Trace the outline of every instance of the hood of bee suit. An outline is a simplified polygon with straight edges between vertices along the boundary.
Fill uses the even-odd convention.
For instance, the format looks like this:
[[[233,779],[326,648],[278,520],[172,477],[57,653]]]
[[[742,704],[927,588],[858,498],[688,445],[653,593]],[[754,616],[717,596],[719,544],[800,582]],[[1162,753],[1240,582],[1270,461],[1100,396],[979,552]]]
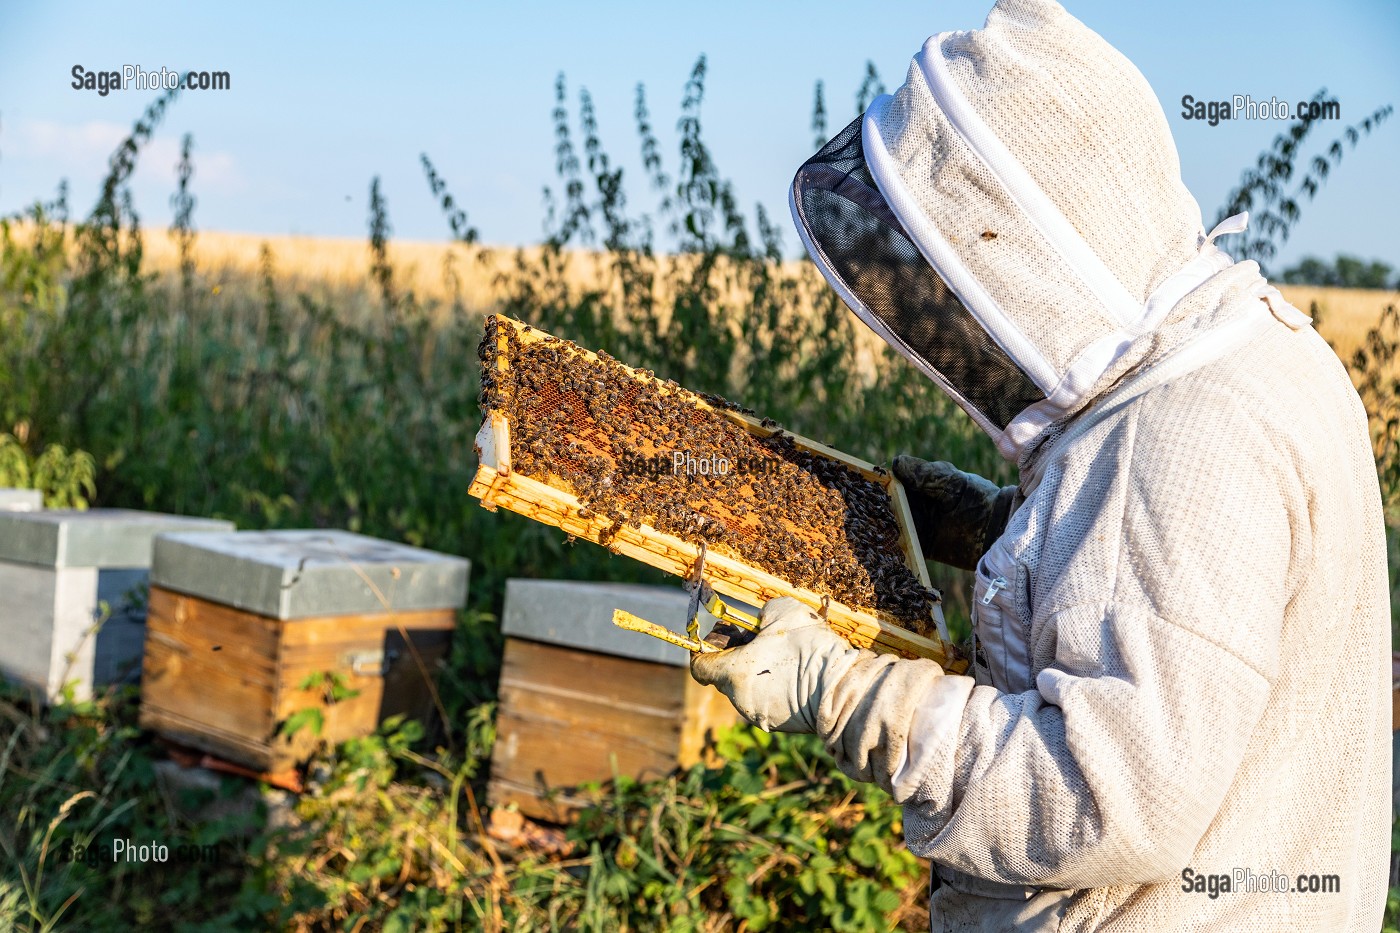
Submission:
[[[1163,110],[1142,73],[1110,45],[1051,0],[1000,0],[981,30],[933,35],[914,59],[903,86],[877,100],[800,169],[791,188],[791,209],[806,248],[828,281],[858,316],[939,385],[992,437],[1003,455],[1014,462],[1052,426],[1082,410],[1104,391],[1107,376],[1121,377],[1128,360],[1143,364],[1151,355],[1142,351],[1184,297],[1233,264],[1212,242],[1216,234],[1241,230],[1247,217],[1232,218],[1205,236],[1199,207],[1181,181],[1178,157]],[[1254,288],[1267,288],[1253,263],[1240,263]]]

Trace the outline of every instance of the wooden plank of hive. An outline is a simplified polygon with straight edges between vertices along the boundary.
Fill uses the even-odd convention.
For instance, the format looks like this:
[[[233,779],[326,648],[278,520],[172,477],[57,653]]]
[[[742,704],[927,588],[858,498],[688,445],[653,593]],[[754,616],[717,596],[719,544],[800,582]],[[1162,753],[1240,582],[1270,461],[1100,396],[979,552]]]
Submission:
[[[271,766],[272,756],[266,745],[277,724],[273,714],[278,689],[276,621],[208,603],[200,607],[196,598],[152,587],[149,595],[146,642],[144,646],[141,725],[182,742],[241,760]]]
[[[422,717],[428,712],[429,676],[444,652],[455,623],[455,609],[425,610],[278,620],[153,585],[150,589],[140,724],[180,742],[268,772],[289,767],[310,752],[320,739],[335,742],[373,732],[381,718],[400,712]],[[304,730],[289,738],[278,733],[279,724],[300,709],[321,708],[325,720],[320,735]],[[322,687],[302,688],[309,675],[335,671],[356,695],[327,705]],[[380,660],[388,641],[398,642],[408,635],[397,663],[384,666]],[[367,658],[366,667],[356,670],[351,658]]]
[[[489,412],[475,441],[480,463],[468,492],[490,509],[502,507],[596,543],[612,523],[603,516],[579,517],[582,506],[575,495],[510,470],[510,422],[502,412]],[[962,673],[968,664],[945,640],[931,639],[903,628],[885,614],[859,610],[834,601],[828,605],[828,623],[854,645],[885,653],[933,659],[950,672]],[[710,551],[706,555],[706,579],[718,593],[757,605],[781,596],[791,596],[816,610],[822,607],[824,597],[724,554]],[[699,557],[699,547],[644,524],[619,528],[606,548],[675,575],[686,577]],[[931,584],[916,541],[906,496],[897,480],[869,463],[805,437],[786,432],[796,445],[838,461],[885,487],[894,502],[896,518],[907,563],[926,587]],[[729,419],[763,438],[779,430],[764,426],[758,419],[696,399],[695,405]],[[524,345],[549,339],[549,335],[499,315]],[[497,340],[498,367],[508,368],[504,334]],[[940,608],[934,603],[934,620],[940,634],[947,638]],[[570,350],[592,360],[600,359],[595,352],[570,345]]]
[[[273,717],[280,723],[301,709],[315,707],[323,709],[324,723],[318,738],[334,743],[372,733],[382,718],[401,712],[425,720],[431,712],[429,686],[438,660],[446,653],[448,639],[455,626],[455,609],[394,611],[361,615],[322,616],[282,622],[279,658],[279,694]],[[310,676],[330,671],[337,673],[346,689],[356,693],[329,706],[324,702],[324,687],[302,688]],[[395,658],[375,659],[393,641]],[[358,668],[346,660],[358,657],[366,659]]]
[[[507,637],[502,670],[496,744],[493,749],[489,798],[493,808],[514,803],[527,817],[561,822],[583,803],[575,790],[579,784],[608,781],[619,773],[639,778],[662,776],[698,761],[707,735],[738,722],[732,708],[719,692],[694,684],[684,668]]]

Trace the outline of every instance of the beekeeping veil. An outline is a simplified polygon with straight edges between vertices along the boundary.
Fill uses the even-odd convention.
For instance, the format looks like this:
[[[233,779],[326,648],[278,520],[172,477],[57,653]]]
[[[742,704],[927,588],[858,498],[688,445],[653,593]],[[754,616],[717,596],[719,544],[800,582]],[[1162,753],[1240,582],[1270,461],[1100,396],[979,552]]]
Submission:
[[[1127,59],[1051,0],[999,0],[980,31],[943,33],[927,40],[897,92],[881,97],[801,167],[791,188],[791,207],[804,244],[824,276],[857,315],[954,398],[1013,461],[1047,426],[1091,402],[1091,390],[1135,340],[1152,332],[1181,297],[1232,262],[1210,243],[1216,233],[1243,229],[1243,218],[1234,218],[1204,237],[1199,207],[1181,182],[1177,154],[1162,109],[1144,77]]]

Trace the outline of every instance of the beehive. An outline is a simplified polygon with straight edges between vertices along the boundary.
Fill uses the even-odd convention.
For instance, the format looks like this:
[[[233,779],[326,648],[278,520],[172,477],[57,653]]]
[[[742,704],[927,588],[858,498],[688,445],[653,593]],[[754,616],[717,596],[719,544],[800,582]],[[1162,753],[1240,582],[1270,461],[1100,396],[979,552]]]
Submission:
[[[401,714],[426,720],[434,712],[433,681],[466,594],[469,563],[462,559],[338,530],[171,534],[157,540],[154,556],[140,723],[173,740],[262,772],[280,772],[306,757],[322,739],[332,743],[370,734],[388,716]],[[287,722],[301,710],[318,710],[322,728],[287,729]],[[335,697],[330,684],[353,696]]]
[[[88,699],[96,687],[133,680],[139,675],[144,632],[147,577],[154,536],[163,532],[197,529],[232,529],[231,522],[119,509],[13,511],[0,509],[0,640],[0,675],[39,691],[47,700],[59,697],[66,683],[73,683],[75,700]]]
[[[42,509],[42,495],[39,490],[10,488],[0,488],[0,511],[38,511]]]
[[[530,818],[566,822],[584,800],[578,785],[611,780],[616,774],[641,779],[657,777],[697,762],[716,733],[739,722],[734,709],[719,691],[699,685],[688,675],[686,651],[615,629],[609,619],[617,607],[675,626],[682,625],[689,598],[681,590],[637,585],[512,579],[508,581],[501,627],[506,638],[488,796],[493,807],[514,806]]]
[[[937,592],[931,589],[902,487],[887,472],[710,397],[702,397],[504,317],[490,318],[482,348],[485,419],[476,441],[481,463],[470,490],[488,508],[505,507],[681,577],[690,573],[703,544],[706,548],[705,577],[717,592],[757,605],[786,594],[826,613],[831,626],[857,646],[934,659],[953,671],[967,666],[948,643]],[[693,472],[680,481],[664,476],[665,461],[682,453],[696,464],[733,458],[748,466],[748,475],[699,481]]]

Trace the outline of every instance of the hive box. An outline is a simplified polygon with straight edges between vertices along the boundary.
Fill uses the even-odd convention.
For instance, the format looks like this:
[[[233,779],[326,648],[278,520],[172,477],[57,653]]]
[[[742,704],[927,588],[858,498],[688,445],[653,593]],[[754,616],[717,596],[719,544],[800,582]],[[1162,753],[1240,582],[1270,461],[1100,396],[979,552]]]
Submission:
[[[0,672],[12,680],[36,689],[48,699],[56,699],[66,682],[73,682],[75,699],[90,698],[94,687],[133,678],[139,673],[143,637],[145,590],[154,536],[165,531],[233,528],[229,522],[117,509],[0,511]],[[102,603],[109,605],[110,615],[103,619]]]
[[[689,596],[678,589],[633,585],[509,579],[501,627],[506,637],[489,795],[493,807],[515,805],[525,816],[555,822],[566,822],[582,803],[577,785],[605,781],[622,774],[645,780],[697,762],[713,734],[740,721],[727,699],[713,688],[699,685],[688,674],[689,653],[663,641],[615,628],[610,621],[617,607],[654,622],[683,630]]]
[[[42,493],[38,490],[10,488],[0,488],[0,511],[37,511],[42,509]]]
[[[467,592],[469,563],[462,559],[339,530],[169,534],[156,540],[144,665],[141,724],[171,739],[263,772],[280,772],[305,758],[322,739],[333,742],[371,734],[382,720],[396,713],[427,720],[433,713],[434,678]],[[288,719],[309,708],[320,711],[321,727],[290,728]]]

